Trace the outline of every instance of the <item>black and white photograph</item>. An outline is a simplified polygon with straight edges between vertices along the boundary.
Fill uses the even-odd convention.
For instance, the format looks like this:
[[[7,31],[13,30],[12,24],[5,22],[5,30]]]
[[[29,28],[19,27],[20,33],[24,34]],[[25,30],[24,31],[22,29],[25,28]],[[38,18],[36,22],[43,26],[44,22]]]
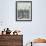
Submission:
[[[32,21],[32,1],[16,1],[16,21]]]

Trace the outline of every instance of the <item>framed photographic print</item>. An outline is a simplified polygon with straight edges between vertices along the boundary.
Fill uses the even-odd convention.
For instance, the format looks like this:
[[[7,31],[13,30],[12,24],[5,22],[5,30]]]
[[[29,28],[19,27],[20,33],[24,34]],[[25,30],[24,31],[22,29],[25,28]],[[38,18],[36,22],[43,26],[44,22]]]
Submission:
[[[32,1],[16,1],[16,21],[32,21]]]
[[[34,43],[33,41],[32,46],[46,46],[46,43]]]

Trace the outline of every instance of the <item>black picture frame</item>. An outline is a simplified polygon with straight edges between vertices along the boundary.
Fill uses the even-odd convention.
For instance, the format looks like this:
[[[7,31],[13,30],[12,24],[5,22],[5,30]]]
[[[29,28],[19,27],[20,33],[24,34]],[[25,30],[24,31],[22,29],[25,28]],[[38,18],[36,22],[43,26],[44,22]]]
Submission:
[[[16,21],[32,21],[32,1],[16,1]],[[29,15],[29,13],[28,10],[22,10],[20,7],[21,10],[17,10],[17,9],[19,9],[18,7],[19,7],[18,3],[23,3],[24,4],[24,3],[30,3],[30,6],[31,8],[30,8],[30,11],[31,13],[30,13],[30,19],[28,15]],[[24,11],[26,14],[25,15],[27,15],[28,16],[27,18],[25,17],[23,20],[20,16],[20,19],[18,19],[19,13],[20,15],[23,14],[24,15]],[[21,6],[23,6],[21,5]],[[22,11],[22,12],[21,12]],[[21,13],[21,14],[20,13]],[[27,14],[28,14],[28,15]],[[26,18],[26,19],[25,19]],[[28,18],[28,19],[27,19]]]
[[[32,46],[32,42],[31,41],[31,46]]]

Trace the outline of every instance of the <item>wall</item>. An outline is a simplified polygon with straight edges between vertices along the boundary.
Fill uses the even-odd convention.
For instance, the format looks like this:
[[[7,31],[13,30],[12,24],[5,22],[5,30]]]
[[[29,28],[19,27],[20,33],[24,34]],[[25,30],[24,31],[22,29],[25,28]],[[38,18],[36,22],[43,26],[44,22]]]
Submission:
[[[4,28],[9,27],[13,32],[13,28],[15,30],[16,29],[20,29],[23,33],[23,40],[24,46],[26,42],[27,44],[27,42],[32,40],[33,39],[37,37],[46,37],[46,0],[42,1],[44,0],[32,0],[32,21],[30,22],[16,22],[15,18],[16,20],[15,13],[16,13],[15,10],[15,0],[0,0],[0,30],[2,30]]]

